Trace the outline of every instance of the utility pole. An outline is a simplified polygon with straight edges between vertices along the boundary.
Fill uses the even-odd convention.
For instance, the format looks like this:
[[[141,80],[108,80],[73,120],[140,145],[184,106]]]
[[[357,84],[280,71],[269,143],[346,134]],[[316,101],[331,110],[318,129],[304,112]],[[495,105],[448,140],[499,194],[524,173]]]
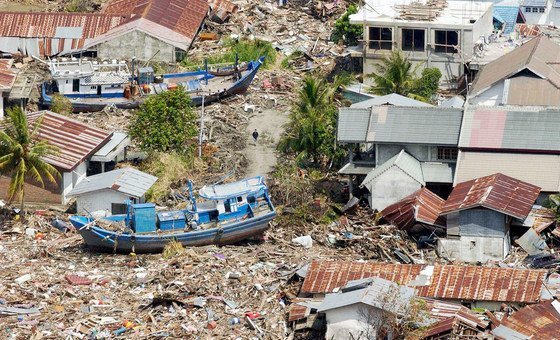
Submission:
[[[201,158],[202,156],[202,148],[203,138],[204,118],[204,113],[205,95],[203,91],[202,96],[201,114],[200,121],[199,141],[198,150],[198,157]]]

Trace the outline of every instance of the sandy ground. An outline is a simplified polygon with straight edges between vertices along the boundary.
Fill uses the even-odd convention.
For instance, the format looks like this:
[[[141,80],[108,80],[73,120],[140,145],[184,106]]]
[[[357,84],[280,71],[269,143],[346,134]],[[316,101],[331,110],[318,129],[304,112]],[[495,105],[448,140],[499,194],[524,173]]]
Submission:
[[[249,164],[246,172],[246,176],[265,175],[272,171],[277,161],[277,156],[276,147],[284,131],[283,125],[287,123],[289,119],[289,112],[286,110],[266,109],[261,112],[257,112],[251,117],[247,126],[247,131],[246,135],[247,141],[247,147],[245,151],[245,155]],[[257,129],[259,136],[256,146],[251,135],[254,129]]]

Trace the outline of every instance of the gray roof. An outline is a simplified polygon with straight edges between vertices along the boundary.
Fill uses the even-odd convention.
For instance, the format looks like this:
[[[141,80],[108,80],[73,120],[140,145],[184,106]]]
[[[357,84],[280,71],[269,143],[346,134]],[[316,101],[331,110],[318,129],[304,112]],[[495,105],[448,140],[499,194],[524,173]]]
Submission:
[[[396,166],[412,178],[422,185],[425,185],[421,164],[418,160],[409,154],[403,149],[399,153],[388,160],[384,163],[374,169],[370,171],[364,180],[361,184],[363,187],[378,177],[393,166]]]
[[[113,160],[117,155],[124,151],[124,148],[130,144],[130,139],[125,132],[114,132],[110,140],[105,144],[92,156],[91,161],[104,162],[109,162]]]
[[[391,143],[445,145],[457,145],[463,110],[455,108],[423,107],[417,108],[390,106],[377,106],[370,109],[340,108],[339,113],[337,135],[337,141],[343,143],[363,143],[368,142]]]
[[[467,110],[464,115],[459,144],[459,148],[468,149],[518,150],[529,151],[547,151],[555,153],[560,152],[560,108],[540,111],[518,108],[498,107],[494,108],[484,107],[474,107]]]
[[[527,7],[546,7],[548,0],[523,0],[522,5],[522,6]]]
[[[84,194],[101,190],[110,189],[138,198],[143,196],[150,187],[157,181],[157,177],[145,173],[133,168],[123,168],[87,177],[78,183],[68,195],[71,196],[78,196]]]
[[[366,288],[327,294],[318,309],[319,312],[322,312],[342,307],[360,303],[368,305],[395,313],[402,312],[410,302],[414,295],[414,291],[411,287],[402,286],[390,281],[378,277],[374,277]],[[390,303],[387,303],[387,297],[391,298]]]
[[[526,340],[532,338],[516,331],[503,325],[499,325],[499,326],[492,330],[492,334],[501,338],[511,340]]]
[[[338,174],[347,175],[366,175],[374,168],[373,166],[359,165],[351,163],[348,163],[342,167],[338,172]]]
[[[449,108],[461,108],[464,106],[465,100],[459,96],[454,96],[445,100],[441,103],[440,107]]]
[[[394,93],[392,94],[386,95],[370,99],[353,104],[349,107],[354,108],[369,108],[373,106],[390,105],[408,107],[433,107],[433,105],[407,97]]]
[[[441,183],[453,183],[453,170],[452,166],[448,163],[430,162],[421,162],[421,166],[423,175],[424,182]]]

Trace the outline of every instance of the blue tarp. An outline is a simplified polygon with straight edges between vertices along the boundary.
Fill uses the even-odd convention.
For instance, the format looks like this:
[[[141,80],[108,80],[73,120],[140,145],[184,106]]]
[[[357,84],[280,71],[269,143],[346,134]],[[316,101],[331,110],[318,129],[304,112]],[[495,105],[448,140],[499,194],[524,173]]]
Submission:
[[[510,34],[514,30],[519,12],[519,6],[494,6],[493,16],[496,20],[505,25],[504,34]]]

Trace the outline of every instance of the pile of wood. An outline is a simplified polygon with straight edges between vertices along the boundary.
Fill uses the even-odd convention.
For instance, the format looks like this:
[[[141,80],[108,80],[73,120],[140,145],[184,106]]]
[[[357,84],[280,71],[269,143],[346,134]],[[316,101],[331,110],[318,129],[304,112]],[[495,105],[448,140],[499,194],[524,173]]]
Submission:
[[[436,19],[447,6],[447,0],[428,0],[424,2],[420,1],[416,1],[406,5],[398,5],[394,7],[401,12],[399,18],[405,20],[413,20],[432,21]]]

